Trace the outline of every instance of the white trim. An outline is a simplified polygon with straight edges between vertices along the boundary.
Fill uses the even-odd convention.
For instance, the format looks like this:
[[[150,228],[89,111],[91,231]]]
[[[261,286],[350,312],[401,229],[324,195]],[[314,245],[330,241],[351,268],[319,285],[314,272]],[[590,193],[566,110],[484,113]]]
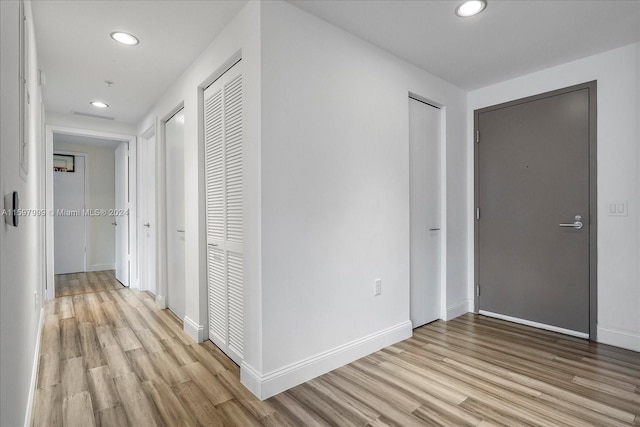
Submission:
[[[412,323],[408,320],[401,323],[324,352],[262,375],[244,361],[241,366],[241,383],[247,387],[254,395],[263,400],[316,377],[388,346],[412,337]]]
[[[612,328],[608,328],[597,326],[597,341],[603,343],[636,351],[640,351],[640,333],[622,330]]]
[[[133,136],[128,143],[127,157],[128,177],[127,183],[129,199],[127,205],[128,213],[128,235],[129,243],[128,248],[129,252],[127,257],[129,264],[128,268],[129,272],[129,281],[128,286],[135,289],[140,289],[138,280],[138,243],[137,202],[137,137]]]
[[[198,324],[188,317],[186,315],[183,319],[183,328],[186,333],[195,341],[199,343],[204,341],[204,326]]]
[[[440,307],[441,317],[446,316],[444,320],[451,318],[445,309],[447,302],[448,276],[447,265],[448,260],[447,253],[448,222],[447,221],[447,115],[448,111],[446,105],[440,105],[440,125],[439,123],[440,132],[439,152],[440,158],[440,181],[441,185],[440,192],[440,233]]]
[[[262,388],[261,380],[261,376],[257,370],[250,365],[245,361],[241,362],[240,380],[241,384],[242,384],[255,395],[260,398],[260,392]]]
[[[148,188],[141,188],[136,201],[137,206],[136,219],[138,238],[138,242],[135,253],[138,265],[137,274],[135,281],[138,289],[143,290],[150,291],[157,295],[159,290],[157,284],[157,237],[153,238],[156,244],[152,247],[151,253],[146,253],[147,247],[146,248],[147,240],[143,235],[149,232],[156,236],[156,230],[157,206],[149,206],[148,199]],[[139,137],[139,142],[136,147],[136,160],[137,164],[136,169],[136,185],[142,184],[141,173],[146,169],[142,167],[141,162],[146,160],[140,151],[144,146],[145,152],[148,156],[149,141],[153,141],[153,171],[145,171],[153,174],[153,201],[157,202],[157,197],[155,193],[157,176],[156,167],[156,153],[157,149],[156,128],[155,122]],[[154,266],[153,273],[154,278],[152,287],[151,282],[147,275],[150,262]],[[144,232],[144,226],[146,221],[153,228]],[[144,245],[145,254],[144,265],[142,261],[141,254]]]
[[[470,311],[469,308],[469,300],[464,300],[462,301],[451,305],[446,308],[446,317],[442,320],[448,321],[460,316]]]
[[[525,325],[541,329],[547,330],[581,338],[588,339],[590,334],[549,325],[527,320],[481,310],[479,310],[479,314],[486,316],[508,321]]]
[[[113,263],[109,264],[94,264],[89,266],[87,271],[92,272],[98,271],[115,270],[115,265],[116,264]]]
[[[60,134],[94,137],[119,141],[127,141],[130,145],[135,147],[136,141],[136,136],[132,135],[83,129],[60,126],[46,125],[46,129],[45,148],[46,152],[45,160],[46,194],[45,201],[47,213],[53,209],[53,133]],[[46,252],[47,256],[46,265],[46,299],[53,299],[55,295],[54,264],[54,242],[53,217],[47,214],[46,219]],[[129,214],[135,217],[135,200]],[[136,232],[135,223],[129,230],[130,235]],[[136,261],[135,256],[131,261],[133,265]],[[136,243],[135,237],[130,242]]]
[[[32,423],[33,409],[37,380],[41,339],[44,320],[44,307],[40,307],[40,314],[38,324],[37,338],[34,353],[32,370],[27,405],[24,423],[24,427],[29,427]]]
[[[166,301],[166,296],[162,295],[157,295],[156,298],[156,304],[158,308],[162,310],[167,308]]]

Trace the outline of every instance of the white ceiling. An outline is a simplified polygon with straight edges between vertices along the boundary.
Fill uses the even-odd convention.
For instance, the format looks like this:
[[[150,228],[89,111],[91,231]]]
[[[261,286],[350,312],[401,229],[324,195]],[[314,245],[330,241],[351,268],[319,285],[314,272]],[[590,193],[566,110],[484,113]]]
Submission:
[[[40,69],[45,71],[46,84],[43,93],[47,110],[64,113],[78,112],[108,116],[122,122],[137,123],[161,95],[197,57],[244,5],[247,1],[208,1],[196,0],[164,1],[84,0],[80,1],[34,0],[32,4]],[[141,39],[138,46],[123,46],[111,40],[110,35],[114,31],[127,31]],[[88,104],[93,99],[103,100],[111,106],[106,109],[98,109]],[[116,82],[110,89],[105,80]]]
[[[296,6],[466,90],[479,88],[511,78],[636,42],[640,39],[640,1],[588,0],[564,0],[504,1],[488,0],[488,5],[484,12],[474,17],[460,19],[454,14],[455,7],[463,1],[343,0],[291,0]]]
[[[461,19],[454,16],[455,1],[369,0],[292,0],[291,3],[464,89],[469,90],[631,43],[640,40],[640,0],[624,1],[605,0],[505,1],[490,0],[487,9],[476,17]],[[137,123],[166,89],[195,59],[244,5],[247,0],[147,0],[135,1],[113,0],[32,0],[39,60],[46,77],[44,96],[47,110],[64,113],[78,112],[108,116],[127,123]],[[109,33],[117,30],[129,31],[141,39],[141,43],[134,47],[121,46],[110,40]],[[88,104],[92,99],[102,99],[111,107],[102,111]],[[106,87],[105,79],[116,82],[111,88]]]

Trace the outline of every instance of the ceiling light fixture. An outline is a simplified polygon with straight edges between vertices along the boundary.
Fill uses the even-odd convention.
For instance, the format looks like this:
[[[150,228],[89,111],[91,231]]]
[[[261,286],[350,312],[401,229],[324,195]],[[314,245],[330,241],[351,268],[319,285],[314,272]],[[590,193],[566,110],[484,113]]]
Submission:
[[[470,17],[478,14],[484,10],[487,6],[486,0],[470,0],[464,2],[457,7],[455,11],[456,15],[460,17]]]
[[[139,40],[134,36],[128,33],[124,32],[112,32],[110,35],[111,38],[116,41],[122,44],[130,46],[139,44]]]
[[[105,108],[109,107],[109,105],[101,101],[91,101],[90,104],[95,107],[100,108]]]

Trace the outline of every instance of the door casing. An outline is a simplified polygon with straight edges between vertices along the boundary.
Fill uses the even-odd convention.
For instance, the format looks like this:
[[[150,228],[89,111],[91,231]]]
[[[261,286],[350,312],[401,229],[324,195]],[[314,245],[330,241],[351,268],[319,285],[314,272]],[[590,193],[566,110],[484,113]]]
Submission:
[[[134,156],[131,160],[133,170],[129,171],[135,178],[135,154],[137,150],[136,145],[137,140],[136,136],[60,126],[45,125],[45,181],[45,203],[47,212],[53,211],[53,144],[54,134],[60,134],[93,137],[118,141],[127,141],[131,151],[129,156]],[[55,295],[54,264],[54,245],[53,216],[48,214],[45,218],[46,244],[46,299],[53,299]],[[137,228],[134,220],[130,226],[129,232],[132,248],[136,248],[137,242]],[[129,186],[130,200],[135,201],[137,196],[135,179],[129,179]],[[132,257],[130,265],[131,271],[134,275],[137,269],[136,257]],[[135,217],[136,203],[132,202],[129,214]]]
[[[444,178],[442,172],[442,109],[414,94],[409,94],[410,201],[410,315],[413,329],[443,317],[444,306],[443,297],[446,293],[442,283],[445,276],[442,262],[444,227],[442,207],[444,203],[442,196]],[[433,260],[423,258],[438,258]]]
[[[184,117],[184,108],[180,108],[163,122],[164,133],[163,138],[163,149],[165,153],[164,178],[165,201],[164,220],[166,243],[166,288],[165,301],[168,308],[182,320],[186,314],[185,277],[185,248],[186,244],[185,227],[185,197],[184,176],[185,172],[184,159],[184,140],[185,136]],[[171,147],[178,149],[177,157],[170,152]],[[176,126],[176,133],[172,134],[170,126]],[[178,136],[177,140],[173,139]]]
[[[156,155],[157,151],[156,136],[156,128],[155,124],[143,134],[138,146],[139,153],[138,160],[138,183],[141,189],[138,199],[138,228],[139,232],[138,251],[138,264],[139,288],[144,291],[148,291],[158,296],[157,276],[156,272],[157,264],[157,211],[156,186],[157,178]]]
[[[131,224],[130,215],[114,215],[112,219],[112,223],[115,227],[115,279],[125,286],[130,286],[131,273],[130,268],[131,254],[136,252],[131,250],[132,246],[129,231]],[[130,167],[129,146],[127,142],[121,142],[115,150],[115,209],[119,211],[124,210],[129,210],[131,205],[129,188],[130,172]]]
[[[589,249],[589,339],[595,341],[597,337],[597,196],[597,81],[591,81],[564,88],[527,97],[479,109],[474,111],[474,126],[473,133],[474,155],[474,207],[473,211],[474,221],[474,312],[478,314],[479,308],[478,282],[479,274],[479,222],[475,215],[480,207],[479,200],[479,154],[478,145],[483,142],[478,142],[477,136],[479,132],[479,115],[486,112],[547,98],[583,89],[589,89],[589,200],[590,222]]]

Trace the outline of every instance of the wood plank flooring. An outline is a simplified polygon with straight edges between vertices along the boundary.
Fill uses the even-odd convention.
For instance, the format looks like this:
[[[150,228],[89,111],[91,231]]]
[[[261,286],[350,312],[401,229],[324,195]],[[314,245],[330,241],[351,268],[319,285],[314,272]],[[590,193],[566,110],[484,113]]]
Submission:
[[[465,315],[449,322],[435,322],[415,330],[413,337],[261,402],[239,383],[239,368],[210,342],[195,344],[182,330],[181,322],[167,310],[158,310],[149,294],[123,288],[61,297],[46,303],[33,421],[34,426],[373,426],[463,425],[544,426],[640,426],[640,354],[634,352],[472,314]]]
[[[115,271],[111,270],[83,273],[74,273],[55,275],[55,296],[58,297],[108,290],[121,289],[125,287],[115,278]]]

